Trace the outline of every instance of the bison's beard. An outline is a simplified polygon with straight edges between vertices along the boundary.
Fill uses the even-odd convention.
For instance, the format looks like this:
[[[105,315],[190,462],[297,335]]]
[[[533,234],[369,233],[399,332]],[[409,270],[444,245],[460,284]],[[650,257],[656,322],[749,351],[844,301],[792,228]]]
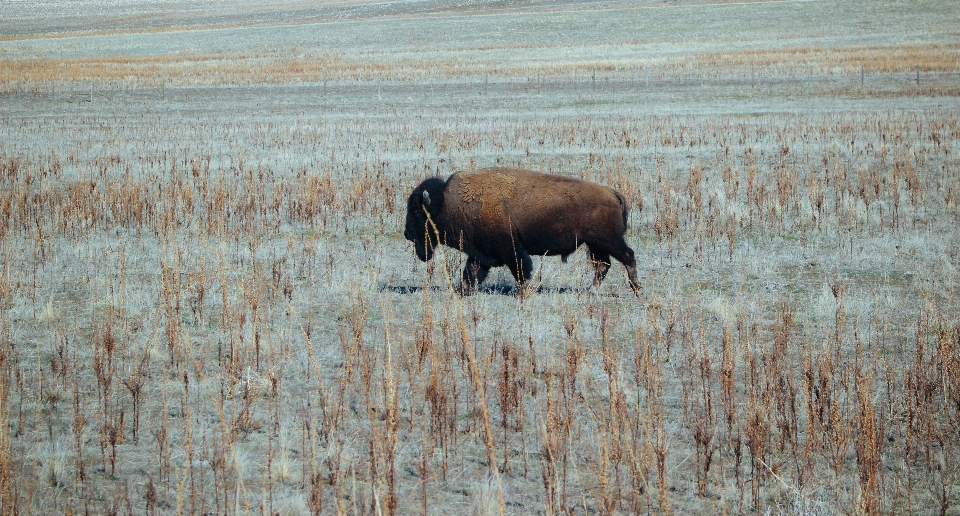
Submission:
[[[432,236],[428,232],[430,228],[424,223],[423,232],[417,230],[418,225],[408,219],[404,234],[404,238],[414,243],[415,251],[418,258],[422,261],[429,261],[433,256],[437,244]]]
[[[430,240],[417,238],[414,241],[416,253],[418,257],[421,261],[429,261],[432,257],[434,253],[434,246]]]

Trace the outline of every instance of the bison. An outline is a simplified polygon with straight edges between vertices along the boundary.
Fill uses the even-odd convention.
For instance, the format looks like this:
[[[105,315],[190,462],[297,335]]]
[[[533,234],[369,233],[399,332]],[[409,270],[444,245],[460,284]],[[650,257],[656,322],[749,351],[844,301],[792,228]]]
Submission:
[[[413,190],[408,200],[404,238],[414,243],[416,254],[421,261],[430,260],[437,245],[443,244],[466,253],[468,257],[460,290],[468,295],[484,281],[490,268],[506,265],[516,280],[520,294],[532,272],[531,255],[561,256],[563,262],[584,242],[595,267],[594,286],[599,286],[609,269],[611,255],[625,266],[629,283],[635,294],[640,296],[640,284],[637,278],[634,252],[624,240],[629,212],[623,197],[613,189],[582,180],[513,168],[490,168],[472,172],[457,172],[444,181],[437,177],[425,180]]]

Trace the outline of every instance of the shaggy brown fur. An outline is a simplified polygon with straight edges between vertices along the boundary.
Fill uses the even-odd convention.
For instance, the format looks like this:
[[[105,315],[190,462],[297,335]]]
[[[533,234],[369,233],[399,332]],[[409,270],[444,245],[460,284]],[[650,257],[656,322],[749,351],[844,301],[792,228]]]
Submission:
[[[595,285],[599,285],[609,269],[611,256],[625,265],[631,287],[638,296],[640,285],[637,279],[634,253],[624,240],[628,213],[623,198],[612,189],[582,180],[511,168],[493,168],[472,172],[458,172],[445,182],[438,178],[427,179],[414,190],[408,200],[405,237],[414,243],[418,257],[425,261],[431,259],[435,246],[441,243],[465,252],[469,257],[463,273],[462,292],[469,293],[484,280],[490,268],[507,265],[521,288],[532,272],[531,255],[559,255],[564,260],[582,244],[587,244],[591,261],[595,264]]]

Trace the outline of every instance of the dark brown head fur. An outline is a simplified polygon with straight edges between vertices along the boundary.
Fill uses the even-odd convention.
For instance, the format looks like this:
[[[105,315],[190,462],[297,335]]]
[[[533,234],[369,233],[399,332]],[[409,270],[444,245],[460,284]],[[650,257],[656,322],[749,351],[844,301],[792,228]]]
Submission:
[[[414,243],[416,252],[420,260],[426,261],[431,259],[437,243],[437,235],[435,229],[431,227],[430,220],[435,221],[444,203],[444,194],[445,182],[437,176],[426,180],[416,187],[409,197],[407,204],[407,213],[404,237]]]

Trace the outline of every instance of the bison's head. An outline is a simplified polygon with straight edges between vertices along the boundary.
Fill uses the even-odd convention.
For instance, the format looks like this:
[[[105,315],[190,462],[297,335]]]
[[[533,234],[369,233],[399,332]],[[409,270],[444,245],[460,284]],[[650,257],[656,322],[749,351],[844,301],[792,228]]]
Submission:
[[[433,224],[439,223],[438,216],[444,200],[443,193],[445,182],[439,178],[431,178],[424,181],[414,189],[408,200],[405,231],[404,235],[406,239],[414,243],[417,255],[420,260],[426,261],[431,259],[435,248],[439,242],[437,231]]]

